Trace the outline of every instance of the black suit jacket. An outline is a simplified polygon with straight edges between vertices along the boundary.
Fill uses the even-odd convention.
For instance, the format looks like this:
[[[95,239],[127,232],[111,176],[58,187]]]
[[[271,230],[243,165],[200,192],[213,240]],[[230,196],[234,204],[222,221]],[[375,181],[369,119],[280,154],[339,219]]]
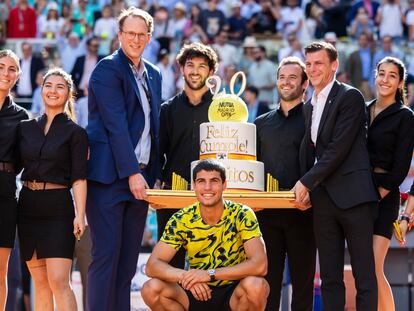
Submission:
[[[71,72],[71,74],[74,84],[75,85],[77,90],[78,90],[84,71],[84,67],[86,56],[87,55],[78,56]],[[104,56],[98,55],[97,60],[97,64],[103,57],[104,59]]]
[[[326,102],[318,130],[316,146],[313,146],[311,138],[311,128],[312,106],[309,100],[304,107],[306,130],[300,149],[300,161],[302,172],[306,174],[300,180],[311,191],[320,185],[325,187],[334,203],[340,208],[344,209],[368,202],[373,202],[378,200],[377,192],[373,182],[367,148],[367,129],[366,106],[362,94],[356,89],[348,85],[335,81]]]

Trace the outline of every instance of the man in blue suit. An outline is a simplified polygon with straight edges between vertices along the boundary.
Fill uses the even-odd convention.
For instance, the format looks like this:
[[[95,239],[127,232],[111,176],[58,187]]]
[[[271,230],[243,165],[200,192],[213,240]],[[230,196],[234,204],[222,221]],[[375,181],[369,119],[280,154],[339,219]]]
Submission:
[[[117,310],[122,311],[130,311],[130,284],[135,272],[147,214],[146,189],[154,185],[155,179],[159,177],[158,150],[159,108],[161,100],[161,78],[159,70],[141,57],[144,49],[150,41],[153,28],[153,19],[148,13],[134,7],[122,11],[119,17],[119,31],[118,36],[121,48],[98,63],[92,74],[89,85],[89,111],[87,131],[90,143],[90,157],[88,165],[88,185],[87,214],[92,240],[92,262],[88,274],[88,310],[93,311]]]

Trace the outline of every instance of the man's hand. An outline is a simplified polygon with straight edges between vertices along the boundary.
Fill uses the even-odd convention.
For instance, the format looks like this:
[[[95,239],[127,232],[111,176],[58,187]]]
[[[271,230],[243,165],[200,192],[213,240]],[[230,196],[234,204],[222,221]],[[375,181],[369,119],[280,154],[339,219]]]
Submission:
[[[305,198],[304,202],[297,202],[295,199],[294,203],[295,207],[303,211],[304,211],[312,207],[310,199],[310,195],[309,192],[308,192]]]
[[[189,289],[193,295],[196,300],[202,301],[206,301],[211,299],[211,290],[207,284],[205,283],[196,283]]]
[[[179,282],[183,288],[187,290],[191,290],[192,286],[197,283],[205,283],[209,281],[210,281],[210,277],[207,271],[205,270],[192,269],[184,273],[179,281]]]
[[[309,191],[301,182],[299,179],[292,190],[295,194],[295,207],[301,210],[305,210],[311,207],[311,205]]]
[[[129,177],[129,187],[131,192],[137,200],[146,200],[147,198],[146,190],[144,190],[150,188],[142,175],[143,174],[137,173],[130,176]]]

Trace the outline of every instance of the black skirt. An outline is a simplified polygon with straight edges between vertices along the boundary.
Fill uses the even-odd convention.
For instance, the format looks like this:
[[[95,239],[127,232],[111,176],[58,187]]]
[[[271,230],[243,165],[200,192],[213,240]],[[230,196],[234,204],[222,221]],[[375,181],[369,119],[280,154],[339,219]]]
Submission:
[[[383,199],[379,201],[378,206],[378,215],[375,221],[374,226],[374,235],[379,235],[391,240],[393,232],[393,222],[397,220],[399,211],[400,199],[400,193],[398,187],[397,189],[391,190]],[[385,174],[377,173],[373,173],[374,179],[377,186],[381,185],[381,181]]]
[[[75,240],[73,233],[74,208],[72,198],[69,189],[39,190],[33,190],[23,187],[19,197],[18,206],[18,232],[20,243],[21,257],[26,261],[31,259],[35,250],[38,259],[45,258],[65,258],[72,259],[74,250]]]
[[[2,171],[0,171],[0,247],[5,248],[13,248],[14,246],[16,227],[17,212],[16,191],[16,177],[14,173],[10,173]]]

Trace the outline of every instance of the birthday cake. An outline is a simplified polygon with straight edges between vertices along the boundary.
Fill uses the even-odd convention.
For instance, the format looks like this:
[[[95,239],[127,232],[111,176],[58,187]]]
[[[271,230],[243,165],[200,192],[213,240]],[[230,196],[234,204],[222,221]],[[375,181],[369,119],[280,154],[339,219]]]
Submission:
[[[238,95],[245,89],[241,87],[239,93],[235,95],[231,87],[232,94],[227,94],[223,93],[215,95],[209,109],[209,122],[200,124],[200,159],[213,158],[217,159],[223,163],[226,168],[227,190],[243,190],[264,191],[264,163],[256,161],[256,125],[247,122],[248,114],[246,105]],[[194,161],[191,165],[191,171],[198,162]],[[234,84],[235,75],[232,80]]]

